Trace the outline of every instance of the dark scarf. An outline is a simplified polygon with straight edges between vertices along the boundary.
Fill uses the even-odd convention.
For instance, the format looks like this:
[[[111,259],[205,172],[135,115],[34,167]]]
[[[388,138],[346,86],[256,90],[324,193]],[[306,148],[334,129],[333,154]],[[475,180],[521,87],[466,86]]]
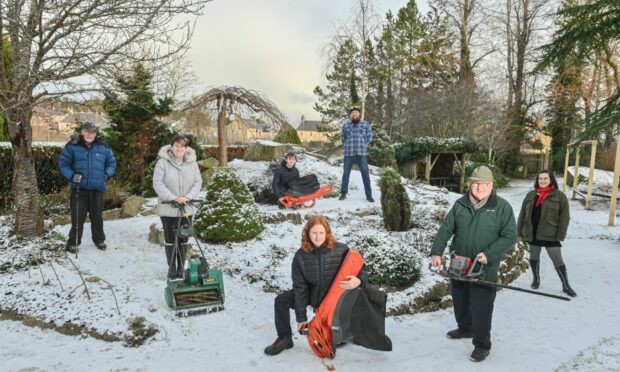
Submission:
[[[550,185],[547,187],[543,187],[545,188],[540,187],[536,188],[536,192],[539,194],[538,199],[536,203],[536,207],[542,204],[543,202],[550,194],[555,188],[555,186],[554,185]]]

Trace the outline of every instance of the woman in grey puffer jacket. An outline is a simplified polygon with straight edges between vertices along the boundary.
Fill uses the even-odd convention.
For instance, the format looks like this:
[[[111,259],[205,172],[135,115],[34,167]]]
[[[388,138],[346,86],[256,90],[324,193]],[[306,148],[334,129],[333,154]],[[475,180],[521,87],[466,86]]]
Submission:
[[[168,265],[168,277],[172,279],[182,277],[187,249],[187,241],[178,241],[179,249],[173,256],[174,245],[176,237],[176,230],[179,224],[179,219],[182,218],[181,224],[188,223],[187,219],[179,215],[179,209],[170,204],[162,204],[163,201],[175,201],[181,204],[185,204],[190,200],[197,198],[202,185],[202,179],[197,162],[196,152],[187,145],[189,141],[183,136],[176,136],[170,144],[161,148],[158,155],[160,159],[156,164],[153,177],[153,187],[158,196],[158,205],[157,210],[163,224],[165,240],[165,248]],[[187,205],[185,210],[190,219],[196,211],[194,207]]]

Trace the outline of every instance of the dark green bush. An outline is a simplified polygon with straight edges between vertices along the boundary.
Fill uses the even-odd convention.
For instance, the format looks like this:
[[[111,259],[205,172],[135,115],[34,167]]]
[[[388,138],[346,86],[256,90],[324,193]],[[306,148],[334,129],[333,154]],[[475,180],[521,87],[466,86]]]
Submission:
[[[413,161],[419,160],[428,154],[446,151],[461,151],[467,153],[475,153],[479,146],[472,140],[465,138],[453,138],[443,139],[432,137],[409,137],[402,142],[394,145],[395,150],[396,160],[400,165]]]
[[[421,266],[418,251],[417,253],[411,244],[394,244],[394,241],[380,234],[374,234],[376,235],[353,238],[349,245],[360,250],[365,260],[365,267],[369,275],[369,280],[371,284],[392,287],[400,289],[409,287],[420,279],[420,272]]]
[[[42,146],[44,145],[33,145],[33,151],[34,159],[37,176],[37,184],[41,194],[50,194],[58,192],[67,185],[67,181],[60,172],[59,167],[59,161],[60,153],[65,145]],[[6,210],[11,208],[12,204],[12,189],[13,167],[13,160],[10,146],[6,145],[0,146],[0,180],[0,210]]]
[[[466,179],[471,176],[473,170],[480,166],[487,166],[492,171],[494,179],[494,188],[503,188],[508,186],[509,180],[506,176],[504,176],[501,170],[498,166],[488,163],[470,162],[466,163],[465,170],[465,177]],[[458,167],[456,168],[456,173],[460,175]]]
[[[227,146],[227,157],[228,161],[235,159],[243,159],[247,148],[247,146]],[[218,146],[202,146],[202,152],[203,158],[218,158],[218,154],[219,148]]]
[[[394,148],[390,139],[387,133],[379,123],[372,123],[372,140],[368,148],[368,160],[369,164],[380,167],[389,167],[396,168],[396,161]]]
[[[259,209],[247,187],[232,169],[220,169],[213,176],[207,187],[206,199],[196,214],[195,227],[199,237],[207,241],[217,242],[234,241],[246,241],[259,235],[263,229],[263,225]]]
[[[383,172],[380,179],[381,199],[381,204],[385,226],[388,230],[397,231],[404,231],[408,229],[411,219],[411,203],[405,188],[401,182],[400,175],[393,169],[389,168]]]

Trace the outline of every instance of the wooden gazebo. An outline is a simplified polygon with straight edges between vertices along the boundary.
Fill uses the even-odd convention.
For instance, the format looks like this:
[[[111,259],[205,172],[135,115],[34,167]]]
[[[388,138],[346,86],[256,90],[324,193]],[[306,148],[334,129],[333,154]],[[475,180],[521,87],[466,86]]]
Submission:
[[[477,145],[471,140],[459,138],[441,139],[430,137],[419,137],[408,139],[401,143],[395,145],[396,154],[399,170],[402,176],[414,180],[422,179],[429,184],[440,187],[444,187],[452,191],[464,192],[465,180],[465,165],[468,155],[476,151]]]

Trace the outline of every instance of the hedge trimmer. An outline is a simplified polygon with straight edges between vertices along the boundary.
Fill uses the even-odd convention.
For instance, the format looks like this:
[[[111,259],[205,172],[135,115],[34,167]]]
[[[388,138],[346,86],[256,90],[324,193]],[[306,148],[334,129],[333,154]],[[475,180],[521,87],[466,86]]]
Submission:
[[[491,287],[503,288],[528,293],[568,301],[572,298],[563,296],[516,287],[490,282],[484,280],[483,264],[478,261],[478,257],[473,258],[453,255],[444,255],[441,259],[441,266],[435,267],[429,264],[429,269],[434,273],[449,279],[478,284]]]

